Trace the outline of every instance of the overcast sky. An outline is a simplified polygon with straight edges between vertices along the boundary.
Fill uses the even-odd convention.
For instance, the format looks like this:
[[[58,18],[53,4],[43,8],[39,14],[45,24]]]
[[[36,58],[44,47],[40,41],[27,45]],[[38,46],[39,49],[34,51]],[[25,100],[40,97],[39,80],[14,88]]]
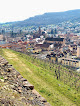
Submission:
[[[23,20],[36,15],[42,14],[46,12],[55,12],[64,11],[76,9],[80,9],[80,1],[78,0],[0,0],[0,22],[7,22],[14,21]]]

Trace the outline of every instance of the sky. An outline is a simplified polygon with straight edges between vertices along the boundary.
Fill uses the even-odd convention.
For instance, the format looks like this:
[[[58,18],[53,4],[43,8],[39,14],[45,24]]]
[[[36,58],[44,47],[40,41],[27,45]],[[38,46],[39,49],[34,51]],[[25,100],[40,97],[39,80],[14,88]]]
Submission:
[[[18,21],[28,19],[26,18],[32,17],[36,15],[40,15],[43,14],[47,12],[58,12],[65,11],[69,10],[80,9],[80,1],[78,0],[0,0],[0,23],[7,22]]]

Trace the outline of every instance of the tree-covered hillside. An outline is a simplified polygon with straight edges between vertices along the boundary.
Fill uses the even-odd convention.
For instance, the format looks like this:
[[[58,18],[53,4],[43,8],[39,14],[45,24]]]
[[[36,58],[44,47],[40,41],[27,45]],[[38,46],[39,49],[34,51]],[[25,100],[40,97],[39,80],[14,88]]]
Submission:
[[[37,15],[39,16],[32,17],[28,19],[23,21],[23,24],[32,25],[43,25],[56,24],[66,21],[76,21],[76,20],[80,21],[80,10],[69,10],[71,11],[59,12],[54,12],[46,13],[42,15]]]
[[[23,21],[21,21],[11,22],[5,23],[9,25],[10,23],[10,26],[17,27],[31,26],[34,25],[38,26],[43,25],[57,24],[65,21],[70,21],[75,22],[76,21],[80,22],[80,9],[76,9],[78,10],[72,10],[61,12],[53,12],[45,13],[41,15],[33,16],[35,17],[30,17],[30,18]],[[1,25],[3,25],[2,23]]]

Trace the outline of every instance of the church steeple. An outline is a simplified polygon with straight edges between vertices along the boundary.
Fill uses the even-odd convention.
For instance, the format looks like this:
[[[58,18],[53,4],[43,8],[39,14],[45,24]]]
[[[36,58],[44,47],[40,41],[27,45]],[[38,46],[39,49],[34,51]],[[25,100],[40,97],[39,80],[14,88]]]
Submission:
[[[38,31],[40,37],[41,35],[41,28],[39,26],[39,33]]]

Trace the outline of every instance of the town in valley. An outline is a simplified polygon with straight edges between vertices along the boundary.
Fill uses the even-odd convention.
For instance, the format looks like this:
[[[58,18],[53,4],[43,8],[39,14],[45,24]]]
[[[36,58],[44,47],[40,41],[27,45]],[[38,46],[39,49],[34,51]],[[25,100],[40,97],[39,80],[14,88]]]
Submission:
[[[1,27],[0,28],[0,48],[5,48],[14,50],[20,52],[30,55],[31,55],[37,58],[52,62],[53,63],[61,64],[68,67],[72,68],[77,71],[80,72],[80,23],[76,22],[73,23],[68,21],[67,22],[63,22],[59,24],[55,25],[51,24],[53,25],[37,26],[19,27],[10,27],[5,25]]]

